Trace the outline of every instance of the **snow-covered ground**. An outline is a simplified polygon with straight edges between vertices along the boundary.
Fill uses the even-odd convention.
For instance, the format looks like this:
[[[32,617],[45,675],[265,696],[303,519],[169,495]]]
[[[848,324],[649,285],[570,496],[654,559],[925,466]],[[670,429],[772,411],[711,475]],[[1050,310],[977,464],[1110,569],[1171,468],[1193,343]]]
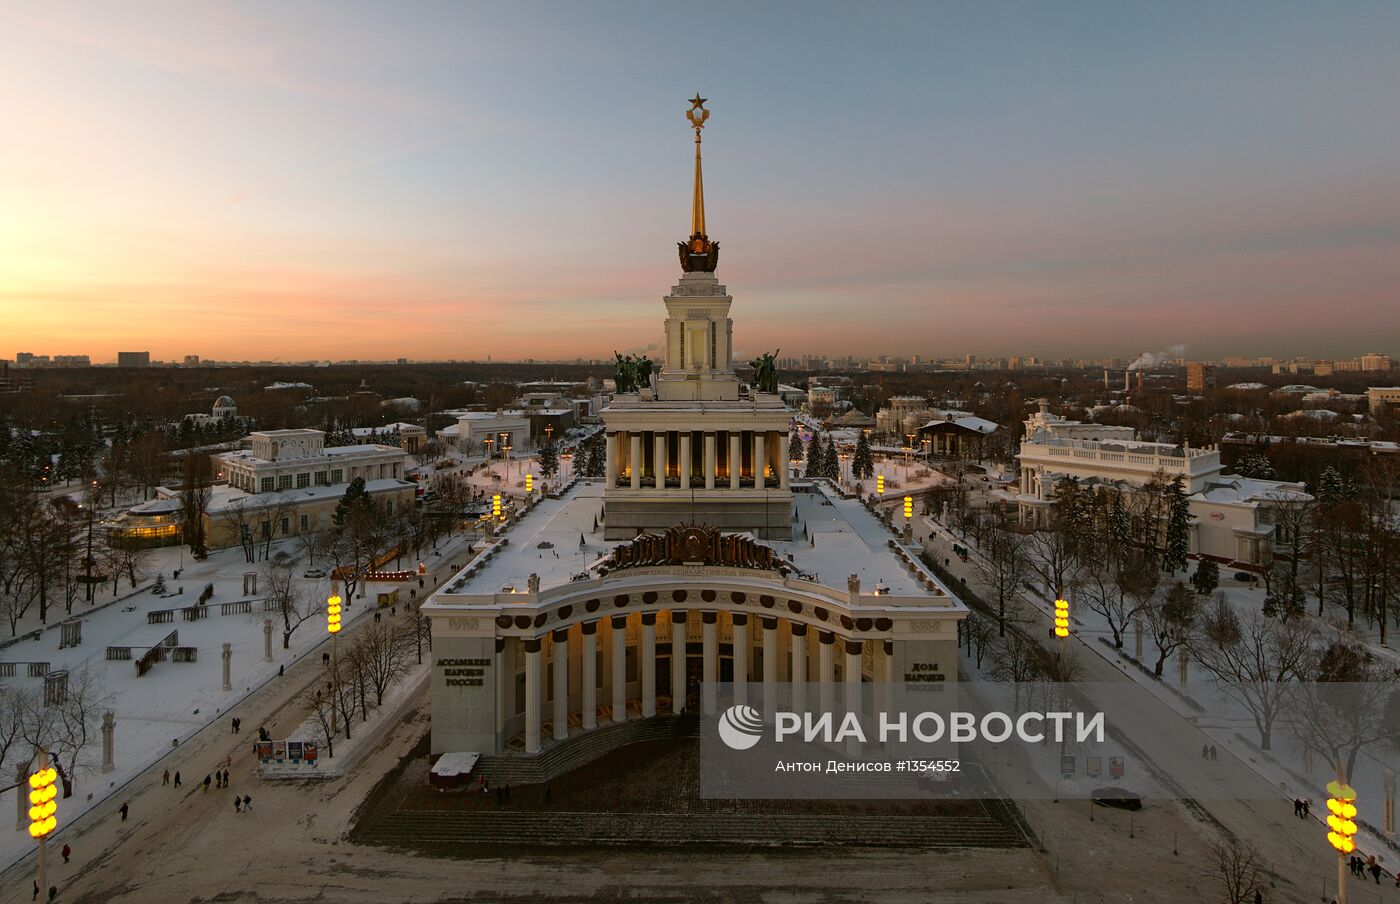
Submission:
[[[0,662],[49,662],[49,669],[91,670],[111,700],[104,706],[115,714],[114,771],[101,775],[101,734],[96,730],[79,763],[73,797],[59,801],[58,820],[70,820],[112,793],[159,758],[175,750],[168,768],[181,771],[187,783],[213,770],[214,763],[181,761],[178,746],[213,722],[227,732],[226,712],[253,690],[277,676],[279,668],[309,653],[327,637],[322,618],[307,619],[292,635],[289,649],[282,649],[279,615],[263,612],[256,601],[251,614],[217,615],[218,603],[263,599],[267,579],[259,575],[259,595],[243,594],[243,573],[261,571],[263,563],[248,565],[240,548],[216,551],[201,563],[187,558],[179,580],[170,578],[182,555],[178,548],[156,550],[149,567],[151,574],[164,573],[170,591],[184,587],[183,594],[156,596],[150,589],[151,579],[142,582],[144,588],[130,597],[102,607],[75,606],[74,616],[82,619],[82,644],[61,650],[59,630],[42,631],[38,640],[23,639],[0,651]],[[135,662],[142,650],[133,650],[133,660],[106,660],[107,646],[150,647],[172,632],[178,632],[178,645],[198,648],[197,662],[158,662],[144,677],[137,677]],[[204,585],[213,583],[209,617],[187,622],[177,613],[173,622],[148,625],[147,612],[194,605]],[[25,831],[0,833],[0,866],[9,864],[33,844]],[[345,608],[347,625],[371,610],[378,590],[403,586],[370,584]],[[464,564],[464,538],[454,537],[426,560],[431,570],[445,569],[450,558]],[[22,666],[8,684],[22,690],[42,689],[42,678],[29,678]],[[297,578],[306,593],[323,598],[329,592],[329,580]],[[222,691],[221,648],[231,644],[231,691]],[[273,618],[272,660],[264,661],[264,623],[265,618]],[[0,812],[16,812],[13,790],[0,794]],[[295,540],[273,545],[296,557],[302,554]],[[257,725],[243,725],[250,742],[257,736]],[[304,561],[295,568],[298,576],[310,565]]]

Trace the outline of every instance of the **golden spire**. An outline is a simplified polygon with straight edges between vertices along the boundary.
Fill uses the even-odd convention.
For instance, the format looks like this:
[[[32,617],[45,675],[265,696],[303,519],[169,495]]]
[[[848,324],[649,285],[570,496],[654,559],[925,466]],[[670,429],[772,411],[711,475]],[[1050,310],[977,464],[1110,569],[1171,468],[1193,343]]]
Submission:
[[[695,168],[692,215],[692,239],[706,235],[701,157],[701,132],[711,112],[703,108],[706,99],[700,97],[698,93],[691,101],[691,109],[686,112],[686,117],[695,131]]]
[[[685,114],[695,134],[695,169],[692,212],[692,231],[688,242],[679,243],[680,259],[684,272],[713,272],[717,264],[718,243],[709,241],[706,232],[701,157],[701,132],[711,113],[703,107],[707,100],[697,95],[690,100],[691,108]]]

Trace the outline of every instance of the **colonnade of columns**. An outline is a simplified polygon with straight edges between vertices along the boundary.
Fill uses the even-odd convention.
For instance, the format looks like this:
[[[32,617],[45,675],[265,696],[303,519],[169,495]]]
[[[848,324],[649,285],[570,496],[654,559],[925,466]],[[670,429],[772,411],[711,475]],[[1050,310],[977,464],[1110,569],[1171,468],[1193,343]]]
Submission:
[[[777,701],[779,679],[790,682],[791,706],[795,711],[816,705],[828,710],[834,705],[837,691],[836,663],[840,657],[844,700],[857,700],[865,671],[873,682],[893,681],[893,642],[844,638],[834,632],[793,621],[780,633],[780,617],[735,612],[725,616],[732,654],[732,686],[734,703],[753,703],[749,689],[754,677],[761,679],[762,699],[770,711]],[[629,615],[615,615],[550,632],[551,696],[550,737],[559,742],[569,738],[571,714],[577,710],[582,731],[598,727],[599,655],[608,657],[611,722],[627,721],[629,700],[627,659]],[[717,685],[721,678],[721,611],[675,609],[635,613],[634,638],[640,717],[649,718],[658,712],[658,627],[670,645],[670,714],[680,714],[685,710],[689,675],[689,625],[700,623],[701,711],[710,715],[718,709]],[[541,750],[545,675],[544,637],[519,639],[523,651],[524,695],[523,732],[526,753]],[[515,695],[504,690],[508,679],[514,687],[515,674],[503,674],[498,704],[508,708]],[[580,661],[576,670],[570,669],[571,637],[576,637]],[[761,676],[750,676],[751,657],[756,653],[761,657]],[[605,650],[599,645],[599,629],[612,632]],[[817,686],[818,700],[807,700],[807,683]],[[498,710],[497,729],[505,727],[509,717]],[[872,643],[872,662],[865,663],[866,643]],[[498,642],[498,664],[505,641]]]
[[[715,489],[727,483],[734,490],[743,486],[766,485],[786,489],[789,485],[789,434],[783,431],[619,431],[606,433],[606,475],[608,486],[617,486],[622,478],[634,489],[675,487]],[[764,474],[762,483],[756,479],[757,472]]]

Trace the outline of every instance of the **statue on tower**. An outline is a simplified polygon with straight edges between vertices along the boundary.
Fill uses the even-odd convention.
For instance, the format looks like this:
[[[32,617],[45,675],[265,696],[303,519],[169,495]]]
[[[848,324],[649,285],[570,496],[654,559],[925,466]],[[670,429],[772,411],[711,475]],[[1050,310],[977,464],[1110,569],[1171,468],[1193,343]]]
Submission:
[[[645,355],[638,356],[629,354],[626,357],[615,351],[615,391],[620,394],[638,392],[650,385],[651,376],[654,369],[654,363]]]
[[[764,353],[749,363],[753,370],[752,385],[757,392],[772,393],[777,393],[779,384],[775,361],[778,352]]]
[[[691,107],[685,114],[695,134],[695,170],[692,215],[692,233],[688,241],[678,243],[679,259],[684,272],[713,272],[717,266],[719,243],[708,240],[705,225],[703,187],[700,146],[702,130],[711,113],[703,107],[707,100],[697,95],[690,101]]]

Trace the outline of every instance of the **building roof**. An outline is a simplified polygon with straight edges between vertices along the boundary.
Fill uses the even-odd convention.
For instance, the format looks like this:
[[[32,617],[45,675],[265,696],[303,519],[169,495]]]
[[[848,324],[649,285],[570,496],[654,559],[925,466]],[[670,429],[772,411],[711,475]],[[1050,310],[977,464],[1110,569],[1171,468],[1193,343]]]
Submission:
[[[985,419],[970,415],[942,420],[932,420],[925,424],[919,430],[947,429],[954,428],[983,435],[989,434],[1001,428],[998,424]]]
[[[284,504],[296,504],[319,500],[338,498],[344,495],[349,484],[339,484],[315,486],[272,492],[250,494],[236,488],[225,485],[213,487],[206,511],[211,515],[218,515],[237,505],[249,510],[271,508]],[[365,491],[372,495],[406,489],[415,489],[417,485],[410,481],[392,478],[385,478],[365,481]]]

